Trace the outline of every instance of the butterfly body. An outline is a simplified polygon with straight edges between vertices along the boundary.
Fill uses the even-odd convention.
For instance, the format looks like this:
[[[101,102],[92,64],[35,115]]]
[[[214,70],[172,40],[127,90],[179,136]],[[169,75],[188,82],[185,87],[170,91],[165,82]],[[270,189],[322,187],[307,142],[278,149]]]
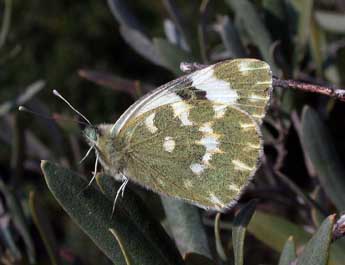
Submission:
[[[272,83],[271,71],[267,63],[254,59],[239,59],[219,63],[202,69],[163,85],[137,101],[126,111],[114,125],[101,125],[96,128],[89,128],[84,132],[90,144],[95,146],[104,169],[113,175],[122,174],[138,184],[162,194],[186,200],[203,208],[222,210],[234,203],[256,171],[262,154],[262,141],[259,127],[265,112]]]

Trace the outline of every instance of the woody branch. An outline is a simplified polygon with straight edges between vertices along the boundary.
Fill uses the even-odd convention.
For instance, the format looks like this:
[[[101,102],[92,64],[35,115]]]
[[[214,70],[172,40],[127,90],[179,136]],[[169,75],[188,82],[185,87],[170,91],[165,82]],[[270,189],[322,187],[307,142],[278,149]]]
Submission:
[[[275,86],[281,87],[285,89],[294,89],[309,92],[321,94],[336,98],[337,99],[345,102],[345,90],[332,87],[330,87],[305,83],[293,80],[285,80],[274,77],[273,80],[273,87],[277,87]]]

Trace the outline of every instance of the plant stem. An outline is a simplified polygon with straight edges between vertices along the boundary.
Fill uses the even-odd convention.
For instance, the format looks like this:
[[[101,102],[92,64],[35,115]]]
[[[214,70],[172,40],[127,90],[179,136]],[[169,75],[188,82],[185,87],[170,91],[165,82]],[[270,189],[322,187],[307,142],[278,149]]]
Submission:
[[[330,87],[305,83],[293,80],[284,80],[274,77],[273,78],[273,87],[277,87],[275,86],[281,87],[285,89],[290,89],[290,88],[308,92],[317,93],[329,96],[345,102],[345,90],[343,89],[339,89],[334,87]]]

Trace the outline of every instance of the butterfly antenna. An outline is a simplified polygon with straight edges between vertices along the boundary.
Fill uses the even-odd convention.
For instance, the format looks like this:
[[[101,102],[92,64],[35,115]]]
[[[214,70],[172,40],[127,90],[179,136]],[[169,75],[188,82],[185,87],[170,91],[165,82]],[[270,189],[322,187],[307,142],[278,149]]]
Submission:
[[[19,106],[18,109],[20,111],[29,113],[40,117],[45,119],[58,121],[58,120],[62,121],[66,121],[73,122],[84,125],[88,125],[89,124],[82,121],[79,121],[71,119],[67,119],[59,117],[50,116],[39,113],[31,110],[26,107],[22,106]]]
[[[96,153],[96,159],[95,163],[93,176],[87,186],[87,187],[91,186],[92,183],[95,179],[97,175],[97,171],[99,159],[99,155],[97,151]]]
[[[61,99],[75,112],[81,117],[90,125],[92,125],[90,121],[82,114],[75,108],[72,105],[72,104],[67,101],[57,90],[53,90],[53,94]]]

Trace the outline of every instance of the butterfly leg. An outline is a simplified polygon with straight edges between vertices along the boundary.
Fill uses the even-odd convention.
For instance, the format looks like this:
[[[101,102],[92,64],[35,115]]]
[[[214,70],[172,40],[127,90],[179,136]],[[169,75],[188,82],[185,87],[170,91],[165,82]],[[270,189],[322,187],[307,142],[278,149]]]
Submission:
[[[99,160],[99,156],[97,152],[96,153],[96,159],[94,169],[93,176],[87,186],[87,187],[91,186],[92,182],[95,180],[97,173],[98,164]]]
[[[123,174],[122,175],[122,180],[123,182],[117,191],[113,204],[112,215],[114,214],[117,200],[120,194],[121,194],[121,197],[125,196],[124,195],[125,188],[128,182],[128,178]]]

